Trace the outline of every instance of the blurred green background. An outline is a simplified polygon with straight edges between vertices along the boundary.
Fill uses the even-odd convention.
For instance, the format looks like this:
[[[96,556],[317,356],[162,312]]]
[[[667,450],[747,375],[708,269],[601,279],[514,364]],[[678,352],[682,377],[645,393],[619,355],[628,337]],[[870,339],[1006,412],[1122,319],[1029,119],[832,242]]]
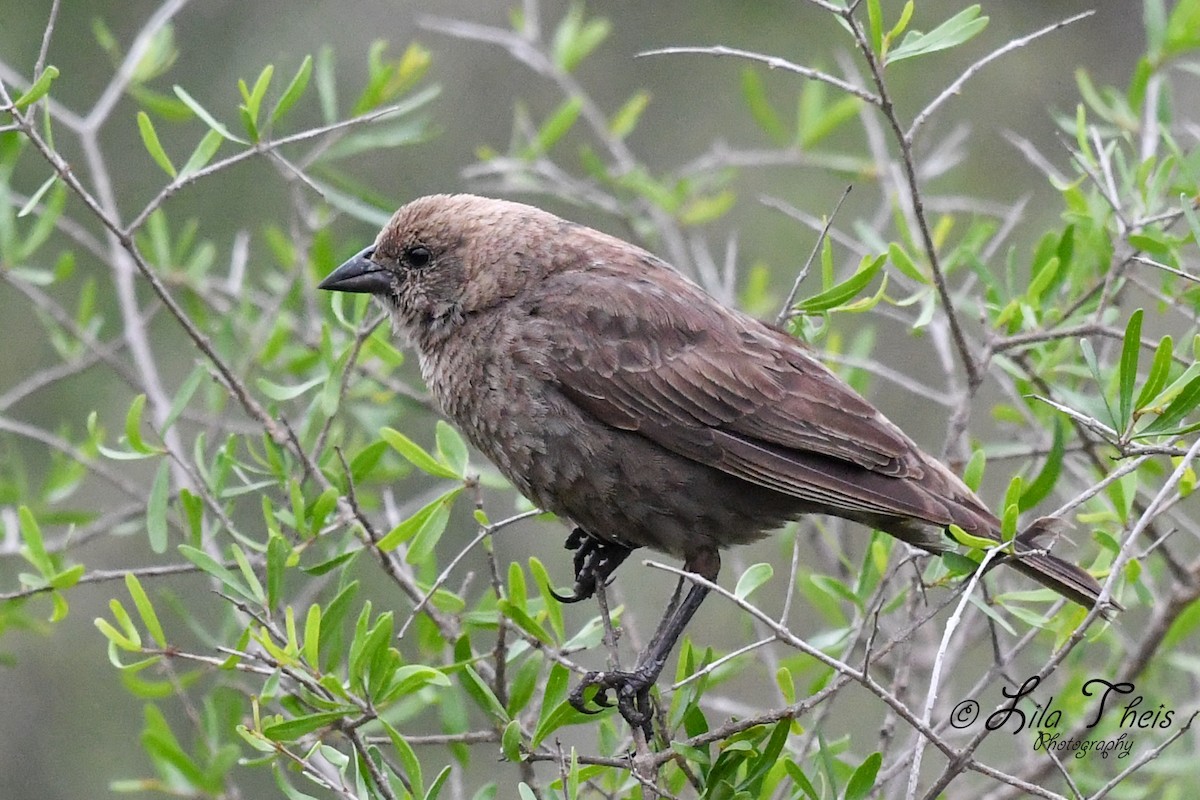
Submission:
[[[388,39],[394,56],[417,39],[434,53],[428,80],[443,89],[430,111],[439,136],[413,147],[360,159],[349,169],[397,204],[425,193],[474,189],[461,175],[481,144],[505,149],[518,97],[539,117],[562,102],[558,91],[496,47],[455,40],[419,27],[425,14],[503,25],[510,6],[499,2],[311,2],[195,0],[174,19],[179,61],[158,88],[178,82],[207,107],[227,117],[238,102],[237,79],[251,81],[268,62],[288,76],[306,55],[328,43],[336,54],[339,79],[351,87],[362,85],[367,50],[375,39]],[[1014,242],[1026,245],[1044,229],[1036,220],[1055,201],[1051,188],[1002,135],[1010,129],[1031,140],[1053,160],[1066,161],[1051,112],[1072,110],[1078,99],[1075,70],[1084,68],[1096,84],[1125,84],[1142,45],[1140,4],[1126,0],[1006,0],[984,4],[990,27],[966,46],[889,73],[907,118],[966,66],[1003,42],[1090,7],[1096,15],[991,64],[932,123],[921,141],[938,142],[967,120],[968,165],[936,188],[1006,203],[1031,193],[1029,210]],[[738,91],[742,63],[701,56],[634,58],[639,51],[665,46],[719,44],[769,53],[836,72],[846,44],[832,20],[798,0],[623,2],[593,3],[588,11],[610,18],[614,34],[576,76],[602,106],[613,110],[639,88],[651,92],[652,104],[628,144],[649,164],[665,170],[693,161],[720,140],[750,147],[762,142]],[[142,728],[141,706],[122,689],[92,622],[114,589],[102,584],[74,589],[70,618],[44,635],[36,631],[8,632],[0,668],[0,799],[100,797],[111,781],[146,773],[131,742]],[[738,180],[739,205],[717,228],[738,234],[741,262],[771,264],[787,282],[811,248],[812,235],[753,201],[766,192],[818,216],[831,210],[847,179],[822,169],[748,169]],[[101,18],[125,47],[159,4],[142,0],[64,3],[48,57],[61,71],[54,97],[74,109],[94,99],[112,75],[112,62],[94,40],[93,21]],[[283,186],[266,163],[250,162],[186,190],[170,202],[174,215],[195,217],[224,255],[237,232],[288,208]],[[134,104],[126,99],[104,137],[122,207],[139,208],[161,187],[165,179],[148,158],[136,130]],[[48,346],[27,302],[0,283],[0,391],[47,362]],[[125,398],[93,372],[11,409],[11,416],[52,430],[61,421],[75,427],[113,391],[108,416],[123,414]],[[51,3],[45,0],[0,0],[0,61],[29,75]],[[144,562],[145,538],[104,539],[83,552],[91,568]],[[8,516],[0,549],[0,587],[15,586],[17,533]],[[785,109],[793,104],[799,78],[762,69],[769,90]],[[926,28],[966,5],[954,2],[922,2],[913,28]],[[38,445],[5,435],[0,458],[21,451],[29,464],[39,464]],[[899,408],[900,396],[886,411],[920,438],[921,408]],[[374,229],[343,219],[339,242],[368,241]],[[548,204],[578,219],[623,234],[600,215]],[[848,218],[878,201],[872,187],[851,196]],[[565,4],[550,1],[541,5],[547,29],[565,12]],[[190,369],[194,355],[180,336],[179,374]],[[204,580],[185,577],[176,591],[204,592]],[[252,238],[250,270],[262,245]],[[764,542],[762,551],[772,558],[779,546]],[[178,335],[165,323],[159,329],[168,340]],[[109,499],[98,493],[91,500],[101,509]],[[861,136],[858,126],[846,126],[847,136]],[[746,550],[741,563],[757,560]]]

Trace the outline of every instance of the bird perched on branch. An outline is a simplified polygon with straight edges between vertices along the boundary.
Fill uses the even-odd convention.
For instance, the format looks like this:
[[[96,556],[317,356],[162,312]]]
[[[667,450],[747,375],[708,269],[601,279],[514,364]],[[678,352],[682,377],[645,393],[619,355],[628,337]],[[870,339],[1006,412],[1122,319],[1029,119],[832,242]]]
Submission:
[[[715,581],[722,548],[751,541],[803,514],[820,513],[854,520],[935,554],[955,546],[945,531],[952,524],[975,536],[1000,541],[1000,522],[963,482],[818,361],[806,346],[787,334],[721,304],[656,256],[634,245],[527,205],[467,195],[437,195],[416,199],[398,210],[372,243],[321,282],[322,289],[372,294],[417,351],[424,378],[439,407],[530,501],[574,523],[566,545],[575,551],[575,588],[565,603],[588,598],[635,547],[647,547],[682,558],[686,570]],[[570,697],[576,708],[616,704],[627,721],[649,731],[650,692],[675,642],[709,590],[681,579],[654,638],[631,670],[590,673]],[[1004,562],[1076,603],[1092,606],[1101,589],[1089,573],[1034,546],[1037,532],[1054,526],[1041,520],[1015,539]]]

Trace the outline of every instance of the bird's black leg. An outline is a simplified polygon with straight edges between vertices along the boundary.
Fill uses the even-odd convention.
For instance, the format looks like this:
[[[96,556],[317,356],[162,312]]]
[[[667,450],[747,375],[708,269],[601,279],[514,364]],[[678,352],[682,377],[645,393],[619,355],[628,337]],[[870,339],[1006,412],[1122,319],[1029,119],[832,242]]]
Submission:
[[[693,583],[680,601],[686,579],[681,577],[666,611],[647,647],[640,655],[636,666],[630,671],[618,670],[588,673],[571,694],[568,700],[574,708],[584,713],[597,713],[599,709],[589,709],[585,691],[590,687],[597,687],[590,701],[601,707],[610,707],[614,701],[608,697],[611,689],[617,706],[623,718],[633,727],[640,727],[648,739],[652,736],[651,723],[653,714],[650,693],[664,667],[672,649],[709,591],[707,587]],[[718,555],[714,549],[688,559],[684,568],[715,581],[720,565]]]
[[[563,603],[573,603],[590,598],[595,594],[597,585],[606,583],[611,574],[628,557],[633,548],[612,541],[602,540],[589,534],[577,526],[568,537],[565,543],[566,548],[574,551],[574,568],[575,574],[574,589],[572,595],[561,595],[551,590],[552,597]]]

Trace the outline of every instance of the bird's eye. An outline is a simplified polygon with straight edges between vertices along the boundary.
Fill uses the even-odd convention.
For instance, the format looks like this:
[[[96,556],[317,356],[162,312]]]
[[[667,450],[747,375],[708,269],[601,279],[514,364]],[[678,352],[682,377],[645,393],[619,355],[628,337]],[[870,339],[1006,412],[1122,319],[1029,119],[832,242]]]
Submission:
[[[410,267],[415,268],[422,268],[428,266],[432,260],[432,253],[428,248],[422,245],[415,245],[406,249],[405,254],[405,260]]]

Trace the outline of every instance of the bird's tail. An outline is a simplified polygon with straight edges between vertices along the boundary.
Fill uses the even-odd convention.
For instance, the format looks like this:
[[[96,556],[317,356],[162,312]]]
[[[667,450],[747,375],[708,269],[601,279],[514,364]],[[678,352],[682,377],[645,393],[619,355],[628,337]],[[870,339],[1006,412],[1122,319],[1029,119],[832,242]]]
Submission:
[[[1063,520],[1051,517],[1044,517],[1036,520],[1015,538],[1014,554],[1005,559],[1005,563],[1064,597],[1087,608],[1095,606],[1099,600],[1102,588],[1096,579],[1084,569],[1052,555],[1043,549],[1038,549],[1036,542],[1040,538],[1059,533],[1067,523]],[[1120,604],[1110,600],[1111,607],[1121,611]]]

